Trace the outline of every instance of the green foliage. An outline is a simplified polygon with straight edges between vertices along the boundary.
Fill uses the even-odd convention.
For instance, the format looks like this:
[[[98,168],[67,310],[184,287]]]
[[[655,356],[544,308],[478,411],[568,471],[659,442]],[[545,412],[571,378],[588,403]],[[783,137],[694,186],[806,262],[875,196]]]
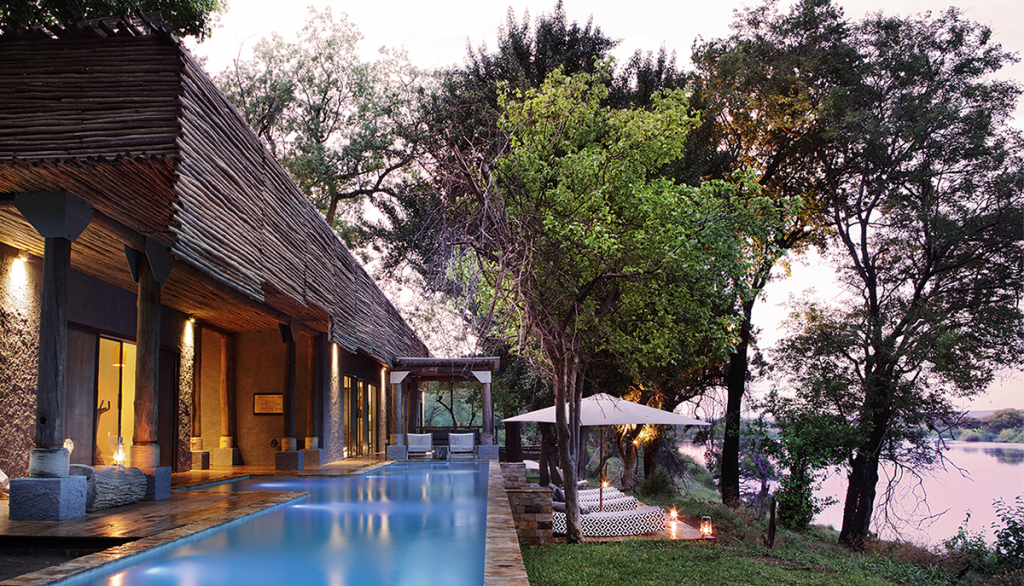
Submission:
[[[1008,504],[1002,499],[997,499],[993,505],[999,520],[993,523],[996,539],[994,550],[996,556],[1002,569],[1006,571],[1020,570],[1024,569],[1024,496],[1018,495],[1012,504]]]
[[[644,478],[644,479],[637,488],[637,492],[643,495],[650,496],[673,496],[678,495],[678,491],[673,481],[664,467],[658,466],[653,473]]]
[[[416,176],[412,169],[417,143],[414,101],[418,74],[403,53],[381,49],[380,59],[366,63],[359,58],[358,45],[363,36],[344,14],[336,22],[329,8],[321,13],[310,7],[310,16],[298,42],[288,42],[275,35],[256,44],[252,61],[239,62],[216,78],[218,83],[267,146],[294,177],[305,193],[350,246],[362,239],[357,220],[362,213],[355,203],[375,194],[392,193]]]
[[[982,532],[969,532],[970,511],[955,536],[942,542],[949,552],[964,563],[969,564],[975,571],[991,574],[1007,574],[1024,571],[1024,496],[1017,496],[1013,504],[1008,504],[1002,499],[997,499],[993,505],[999,520],[992,524],[996,539],[994,546],[988,546]]]
[[[849,422],[842,413],[835,410],[845,392],[841,382],[831,379],[811,378],[808,387],[799,387],[795,397],[783,397],[773,390],[766,401],[766,411],[773,416],[778,430],[777,438],[769,443],[767,449],[787,471],[780,481],[780,490],[776,493],[779,521],[784,527],[796,531],[806,530],[815,516],[833,503],[835,499],[814,497],[814,491],[819,484],[821,471],[848,460],[859,438],[857,427]]]
[[[912,461],[922,467],[937,456],[921,431],[929,426],[949,427],[958,417],[950,399],[983,393],[996,370],[1020,363],[1024,350],[1024,316],[1017,304],[1024,265],[1022,183],[1024,179],[1024,137],[1006,124],[1022,88],[995,79],[999,69],[1017,60],[993,42],[989,28],[964,20],[956,8],[939,15],[906,18],[874,15],[854,24],[832,17],[830,43],[850,58],[837,70],[824,61],[805,81],[830,90],[817,111],[824,122],[821,133],[808,137],[812,158],[827,182],[823,202],[829,210],[841,265],[839,277],[850,293],[848,304],[827,308],[808,302],[793,316],[793,334],[782,350],[782,363],[799,385],[814,378],[839,380],[846,391],[841,414],[859,427],[861,441],[851,462],[849,511],[843,527],[843,542],[858,548],[867,534],[880,460]],[[817,14],[832,8],[826,0],[804,0],[793,9]],[[763,10],[768,27],[783,20],[768,7]],[[781,69],[782,81],[789,78],[789,69]]]
[[[203,41],[210,34],[213,16],[225,7],[223,0],[16,0],[0,4],[0,23],[9,26],[33,26],[55,23],[66,23],[106,17],[117,17],[139,13],[160,12],[178,36],[194,36]]]

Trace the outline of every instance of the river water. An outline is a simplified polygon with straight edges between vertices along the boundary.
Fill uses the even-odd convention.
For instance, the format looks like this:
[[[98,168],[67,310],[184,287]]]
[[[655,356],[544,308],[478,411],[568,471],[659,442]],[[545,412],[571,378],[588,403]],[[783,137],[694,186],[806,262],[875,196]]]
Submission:
[[[982,532],[990,545],[994,540],[992,523],[998,520],[993,504],[998,498],[1011,505],[1017,495],[1024,495],[1024,444],[968,442],[950,442],[945,469],[921,473],[920,479],[907,473],[900,478],[887,511],[878,506],[893,471],[891,466],[881,470],[875,514],[870,529],[885,539],[897,539],[931,547],[941,547],[943,541],[955,535],[970,511],[968,529],[972,532]],[[838,501],[816,517],[815,523],[840,528],[847,483],[845,471],[834,471],[824,481],[816,494],[820,497],[833,497]],[[703,446],[682,445],[679,450],[703,462]]]

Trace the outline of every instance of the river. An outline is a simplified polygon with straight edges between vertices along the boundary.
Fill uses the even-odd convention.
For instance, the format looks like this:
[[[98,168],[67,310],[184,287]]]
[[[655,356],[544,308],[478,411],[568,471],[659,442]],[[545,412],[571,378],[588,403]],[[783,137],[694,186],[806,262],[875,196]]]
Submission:
[[[968,528],[971,532],[983,532],[988,543],[995,541],[992,523],[998,520],[992,503],[998,498],[1011,505],[1016,496],[1024,494],[1024,444],[965,442],[949,442],[950,448],[945,454],[949,461],[944,470],[925,472],[920,479],[908,474],[901,478],[896,490],[888,520],[878,505],[893,469],[890,465],[881,471],[875,515],[870,529],[885,539],[897,539],[931,547],[941,547],[943,541],[955,535],[969,511],[971,516]],[[820,497],[833,497],[839,500],[816,517],[815,523],[840,528],[847,482],[845,472],[836,471],[827,477],[816,494]],[[679,450],[703,462],[703,446],[682,445]]]

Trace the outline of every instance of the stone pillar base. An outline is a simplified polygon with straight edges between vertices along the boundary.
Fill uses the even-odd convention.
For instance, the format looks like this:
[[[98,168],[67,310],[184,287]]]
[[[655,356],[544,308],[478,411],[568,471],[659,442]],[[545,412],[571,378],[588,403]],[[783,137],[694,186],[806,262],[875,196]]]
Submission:
[[[220,468],[229,467],[242,464],[239,448],[218,448],[211,451],[211,468]]]
[[[477,457],[481,460],[499,460],[499,446],[491,444],[483,444],[478,446],[477,447]]]
[[[9,519],[15,521],[59,521],[83,517],[86,515],[87,488],[87,479],[83,476],[69,476],[61,478],[17,478],[10,481]]]
[[[63,448],[34,448],[30,450],[29,469],[29,477],[36,478],[61,478],[69,476],[70,453],[67,449]]]
[[[206,470],[210,469],[211,463],[211,452],[207,451],[191,451],[191,470]]]
[[[196,452],[203,452],[203,439],[200,437],[194,437],[190,439],[190,447],[191,451]]]
[[[171,467],[159,467],[155,468],[142,470],[146,477],[147,484],[145,497],[140,500],[150,501],[169,500],[171,491]]]
[[[388,445],[386,448],[386,459],[390,461],[394,461],[407,460],[408,458],[407,446],[401,445]]]
[[[233,437],[229,436],[221,436],[219,440],[219,448],[233,448],[234,446],[233,441]]]
[[[493,434],[485,432],[480,434],[480,445],[493,445],[494,443],[493,438]]]
[[[302,455],[305,468],[306,467],[316,467],[320,465],[321,449],[304,449],[299,451]]]
[[[132,445],[130,449],[130,461],[131,467],[147,470],[160,467],[160,445],[153,445]]]
[[[314,449],[319,449],[319,438],[316,436],[305,436],[305,449],[311,450]]]
[[[404,445],[404,434],[390,434],[390,446],[400,446]]]
[[[275,453],[275,470],[287,470],[291,471],[304,469],[303,452],[297,451],[279,451]]]
[[[280,450],[284,452],[293,451],[297,451],[297,439],[294,437],[283,437],[280,446]]]

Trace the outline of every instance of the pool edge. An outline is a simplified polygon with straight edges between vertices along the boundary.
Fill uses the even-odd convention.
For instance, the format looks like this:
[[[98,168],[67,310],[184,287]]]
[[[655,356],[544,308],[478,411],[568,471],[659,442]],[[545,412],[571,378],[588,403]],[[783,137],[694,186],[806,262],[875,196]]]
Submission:
[[[489,464],[488,479],[486,537],[484,572],[484,586],[530,586],[522,556],[514,521],[504,485],[504,479],[499,462],[491,460]]]

